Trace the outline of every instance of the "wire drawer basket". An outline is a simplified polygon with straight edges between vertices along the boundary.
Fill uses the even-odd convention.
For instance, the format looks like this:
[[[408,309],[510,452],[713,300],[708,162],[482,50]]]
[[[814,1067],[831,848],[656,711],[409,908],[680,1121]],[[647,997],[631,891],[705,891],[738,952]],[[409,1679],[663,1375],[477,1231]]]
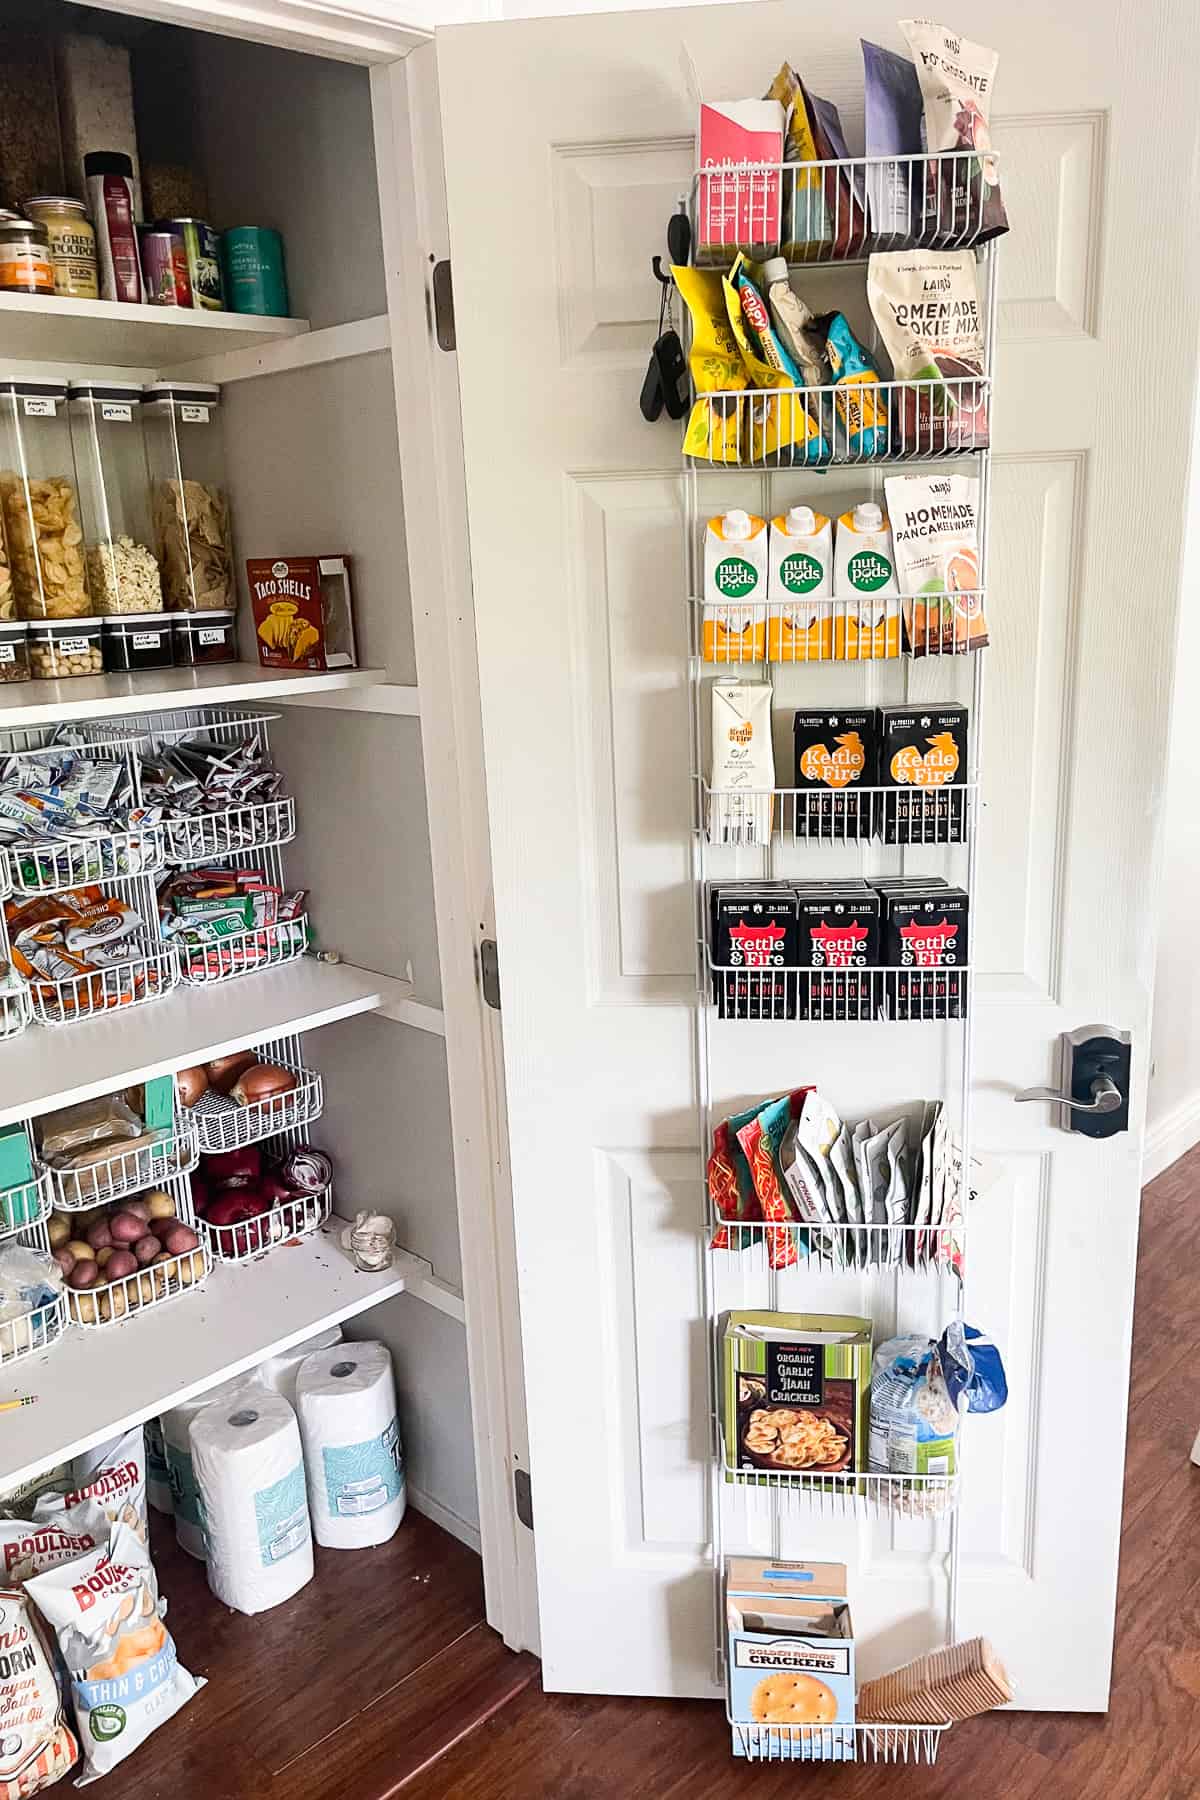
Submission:
[[[203,1102],[191,1112],[191,1123],[201,1151],[207,1154],[217,1154],[245,1147],[309,1124],[320,1117],[323,1107],[323,1084],[320,1075],[295,1063],[271,1058],[297,1076],[297,1086],[285,1092],[241,1105],[231,1102],[228,1108],[205,1110]]]
[[[197,1227],[213,1258],[220,1262],[239,1264],[256,1260],[283,1246],[313,1235],[328,1222],[333,1207],[333,1190],[331,1186],[317,1194],[300,1196],[280,1204],[258,1217],[236,1224],[220,1226],[201,1218]]]
[[[57,1210],[80,1213],[163,1184],[194,1169],[199,1158],[196,1134],[186,1122],[176,1129],[159,1134],[154,1142],[123,1150],[118,1147],[105,1159],[73,1168],[48,1168],[46,1174]]]
[[[219,811],[171,818],[165,825],[171,863],[186,865],[224,858],[241,852],[254,851],[283,845],[294,839],[296,827],[295,800],[289,796],[285,798],[230,808]]]
[[[46,981],[35,977],[28,986],[33,1015],[42,1025],[54,1027],[70,1025],[112,1010],[132,1008],[163,998],[177,986],[181,975],[178,956],[173,948],[146,948],[137,956],[96,971],[58,981]]]
[[[18,894],[33,897],[97,883],[118,883],[159,872],[165,867],[167,858],[166,828],[159,824],[149,824],[130,831],[109,833],[102,836],[75,836],[44,844],[16,844],[6,851],[12,888]]]
[[[41,1224],[48,1214],[51,1202],[49,1172],[43,1169],[38,1171],[29,1182],[19,1184],[0,1190],[0,1239],[5,1239]]]
[[[950,1728],[950,1722],[920,1725],[859,1722],[854,1724],[802,1725],[751,1724],[729,1721],[736,1754],[754,1762],[851,1762],[929,1764],[935,1763],[944,1732]]]
[[[306,913],[296,918],[235,933],[221,939],[194,945],[180,945],[179,953],[183,981],[193,985],[211,984],[283,965],[303,955],[308,941],[308,922]]]

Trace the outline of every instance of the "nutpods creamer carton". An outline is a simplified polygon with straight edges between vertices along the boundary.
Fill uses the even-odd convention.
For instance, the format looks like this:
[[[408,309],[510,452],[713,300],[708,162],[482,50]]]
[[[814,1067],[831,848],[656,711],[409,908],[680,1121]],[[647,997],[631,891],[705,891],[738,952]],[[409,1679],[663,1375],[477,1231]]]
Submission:
[[[834,595],[840,601],[857,600],[858,604],[836,608],[835,657],[848,660],[864,660],[898,656],[900,652],[900,613],[894,549],[888,517],[877,503],[865,500],[838,518],[835,542]]]
[[[795,662],[830,658],[833,653],[833,607],[828,603],[832,595],[832,527],[829,518],[804,505],[796,505],[771,520],[768,543],[769,559],[768,586],[767,657],[774,662]]]
[[[768,536],[766,520],[740,509],[733,509],[708,521],[705,531],[703,649],[704,660],[716,663],[762,661],[765,654],[765,627],[768,584]]]

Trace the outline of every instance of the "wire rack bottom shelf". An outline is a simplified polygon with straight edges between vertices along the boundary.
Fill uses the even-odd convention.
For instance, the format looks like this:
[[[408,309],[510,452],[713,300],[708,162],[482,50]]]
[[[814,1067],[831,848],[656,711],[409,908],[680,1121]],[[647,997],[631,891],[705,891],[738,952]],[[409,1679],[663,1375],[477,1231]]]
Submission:
[[[851,1725],[799,1725],[747,1724],[730,1722],[734,1754],[752,1761],[777,1761],[826,1762],[849,1761],[930,1764],[936,1761],[943,1733],[949,1729],[949,1723],[916,1725],[861,1722]]]

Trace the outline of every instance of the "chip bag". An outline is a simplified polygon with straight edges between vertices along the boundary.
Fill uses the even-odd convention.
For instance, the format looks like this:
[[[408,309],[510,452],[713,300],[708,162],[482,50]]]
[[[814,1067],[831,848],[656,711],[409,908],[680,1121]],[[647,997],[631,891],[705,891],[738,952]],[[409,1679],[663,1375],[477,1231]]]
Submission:
[[[795,1091],[769,1103],[738,1129],[736,1134],[748,1161],[763,1218],[773,1224],[797,1223],[801,1216],[781,1179],[780,1150],[789,1122],[801,1113],[808,1088]],[[770,1268],[776,1269],[794,1266],[799,1259],[795,1235],[788,1229],[769,1230],[765,1232]]]
[[[43,1631],[25,1592],[20,1587],[0,1587],[0,1641],[4,1648],[0,1663],[0,1800],[25,1800],[64,1777],[79,1758],[79,1746],[65,1719],[62,1698]]]
[[[73,1562],[61,1564],[31,1578],[25,1589],[54,1633],[68,1673],[85,1767],[77,1785],[85,1785],[110,1771],[193,1697],[203,1684],[178,1663],[174,1641],[162,1622],[155,1572],[146,1545],[123,1524],[116,1525],[108,1544]]]
[[[72,1460],[67,1477],[39,1494],[31,1511],[34,1521],[58,1524],[66,1530],[87,1530],[93,1509],[98,1507],[108,1526],[124,1523],[145,1545],[148,1532],[145,1437],[141,1426],[136,1426]]]
[[[828,360],[834,377],[836,417],[841,427],[843,442],[839,445],[835,428],[835,449],[853,461],[885,455],[888,447],[888,431],[886,407],[878,391],[879,377],[866,352],[854,336],[843,314],[834,312],[823,320]]]
[[[782,255],[790,261],[819,259],[833,239],[823,182],[823,172],[817,168],[784,171]],[[781,102],[786,116],[784,149],[787,164],[815,164],[819,158],[802,84],[788,63],[783,63],[765,97]]]
[[[728,312],[720,272],[673,265],[672,275],[691,316],[690,370],[696,396],[685,435],[684,454],[709,462],[736,463],[746,460],[741,451],[741,401],[725,397],[750,386],[750,377]],[[717,401],[702,398],[715,392],[723,397]]]

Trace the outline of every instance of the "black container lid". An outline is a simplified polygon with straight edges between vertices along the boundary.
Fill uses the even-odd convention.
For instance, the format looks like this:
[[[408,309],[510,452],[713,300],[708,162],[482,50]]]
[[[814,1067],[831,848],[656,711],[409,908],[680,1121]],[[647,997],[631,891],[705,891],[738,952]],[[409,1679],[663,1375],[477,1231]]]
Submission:
[[[118,152],[93,151],[85,154],[84,161],[85,176],[105,174],[123,175],[132,178],[133,172],[132,160],[128,155]]]

